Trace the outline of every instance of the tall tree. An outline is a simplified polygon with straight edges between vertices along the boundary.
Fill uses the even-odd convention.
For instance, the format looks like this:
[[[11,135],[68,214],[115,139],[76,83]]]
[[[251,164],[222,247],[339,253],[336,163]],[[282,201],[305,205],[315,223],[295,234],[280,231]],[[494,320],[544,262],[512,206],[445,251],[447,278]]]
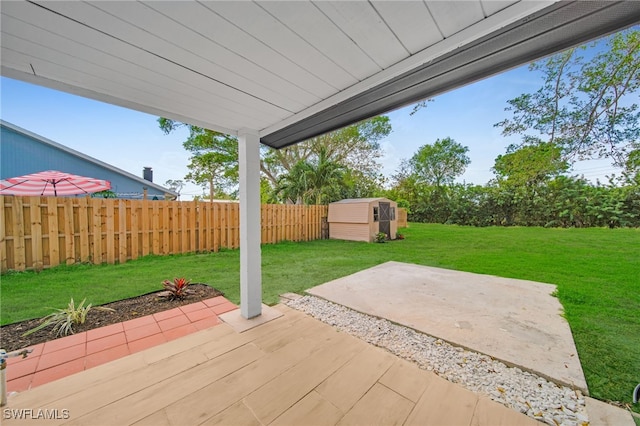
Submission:
[[[379,116],[311,139],[289,147],[277,150],[262,145],[261,160],[261,172],[273,188],[284,185],[293,188],[291,180],[296,178],[296,174],[300,174],[300,163],[310,166],[326,162],[338,164],[342,170],[350,172],[352,187],[361,193],[364,188],[373,188],[381,181],[380,174],[381,164],[377,161],[382,155],[380,141],[391,132],[391,125],[388,116]],[[182,126],[186,126],[191,134],[183,146],[193,154],[188,165],[190,172],[185,178],[209,188],[211,198],[216,190],[223,188],[228,190],[237,184],[238,170],[238,151],[236,139],[219,133],[163,118],[158,118],[160,128],[167,134]],[[321,191],[326,193],[326,188]]]
[[[627,159],[623,173],[625,181],[630,185],[634,185],[640,189],[640,147],[630,152]]]
[[[507,153],[496,158],[493,170],[500,181],[517,186],[535,186],[543,183],[567,170],[569,166],[562,158],[562,153],[560,148],[549,142],[541,142],[535,145],[519,147],[512,145],[507,149]]]
[[[180,127],[186,126],[189,130],[189,137],[183,144],[184,148],[191,153],[190,162],[187,166],[190,172],[184,178],[193,182],[208,190],[209,199],[214,199],[217,194],[233,188],[238,183],[238,144],[236,138],[217,132],[195,126],[189,125],[164,118],[159,118],[158,121],[161,129],[167,134]]]
[[[399,197],[408,201],[411,205],[412,217],[431,222],[446,223],[452,211],[449,201],[449,193],[453,186],[455,178],[463,174],[470,160],[467,154],[469,148],[448,137],[443,139],[437,139],[435,143],[423,145],[410,159],[402,162],[399,170],[394,176],[395,185],[393,189]]]
[[[616,165],[623,166],[630,151],[639,148],[640,126],[640,112],[638,106],[640,83],[640,32],[636,28],[617,33],[591,45],[571,49],[530,65],[530,70],[540,72],[544,79],[542,87],[538,91],[521,95],[508,101],[509,106],[505,110],[511,112],[512,116],[494,125],[502,128],[503,135],[523,135],[523,145],[535,144],[541,141],[552,143],[562,149],[564,159],[569,161],[597,157],[610,157]]]
[[[433,145],[427,144],[419,148],[409,162],[412,170],[419,182],[439,188],[452,183],[456,177],[462,175],[470,163],[470,159],[467,155],[468,147],[462,145],[448,137],[443,139],[437,139]]]
[[[308,161],[318,157],[321,150],[325,150],[326,158],[337,163],[346,168],[358,171],[361,175],[370,177],[376,175],[379,171],[381,166],[378,160],[382,155],[380,140],[389,135],[391,131],[390,119],[386,116],[379,116],[308,140],[292,146],[278,150],[264,147],[262,153],[261,170],[266,178],[270,180],[273,184],[277,184],[281,176],[290,172],[301,161]]]

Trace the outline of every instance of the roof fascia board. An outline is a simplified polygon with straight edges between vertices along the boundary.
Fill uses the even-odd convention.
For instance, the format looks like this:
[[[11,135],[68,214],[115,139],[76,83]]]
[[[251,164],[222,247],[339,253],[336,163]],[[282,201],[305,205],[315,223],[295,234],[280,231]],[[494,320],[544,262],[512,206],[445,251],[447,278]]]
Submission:
[[[353,123],[456,88],[592,39],[635,24],[640,20],[640,2],[564,2],[556,4],[518,23],[514,23],[468,45],[457,49],[444,56],[362,93],[262,138],[264,144],[277,148],[282,148]],[[503,39],[511,37],[518,33],[515,39],[507,44],[494,46],[492,51],[487,49]],[[442,67],[448,62],[448,67]]]
[[[107,169],[113,172],[134,180],[160,191],[173,195],[178,196],[179,194],[166,188],[121,169],[68,147],[18,126],[0,119],[0,125],[7,128],[43,143],[99,166]]]
[[[463,46],[473,42],[479,38],[490,34],[512,23],[526,18],[557,2],[555,1],[520,1],[453,35],[432,46],[425,49],[334,95],[274,125],[264,129],[260,133],[261,137],[271,134],[304,119],[323,111],[388,81],[398,77],[420,66],[428,63]]]

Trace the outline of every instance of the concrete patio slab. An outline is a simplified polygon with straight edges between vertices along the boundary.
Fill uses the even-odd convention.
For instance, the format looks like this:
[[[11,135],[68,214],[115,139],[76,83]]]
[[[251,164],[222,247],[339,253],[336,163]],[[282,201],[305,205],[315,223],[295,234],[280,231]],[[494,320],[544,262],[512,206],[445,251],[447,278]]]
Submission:
[[[534,372],[555,382],[577,388],[587,393],[587,386],[569,326],[562,316],[562,307],[557,298],[551,295],[557,288],[553,285],[395,262],[389,262],[321,285],[308,290],[310,294],[370,315],[387,319],[472,350],[489,355],[506,363]]]

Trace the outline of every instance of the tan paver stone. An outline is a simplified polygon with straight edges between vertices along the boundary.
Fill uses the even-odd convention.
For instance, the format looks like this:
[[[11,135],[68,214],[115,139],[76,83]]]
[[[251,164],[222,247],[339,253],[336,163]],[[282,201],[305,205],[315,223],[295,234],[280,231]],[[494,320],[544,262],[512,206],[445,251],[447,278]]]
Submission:
[[[245,399],[245,403],[249,406],[261,422],[268,424],[288,409],[309,392],[321,383],[330,375],[366,347],[364,343],[350,337],[334,332],[336,340],[324,344],[321,348],[250,395]]]
[[[198,424],[219,413],[248,395],[255,390],[289,369],[294,365],[310,356],[322,344],[314,340],[299,339],[277,351],[264,355],[259,359],[218,380],[214,381],[204,388],[200,389],[190,398],[184,398],[166,407],[169,418],[174,424]],[[213,364],[217,368],[216,360],[212,360]]]
[[[259,347],[266,352],[272,352],[284,346],[294,340],[309,334],[312,328],[317,327],[316,321],[309,317],[302,319],[298,322],[286,325],[280,329],[254,340],[254,343]]]
[[[171,426],[167,416],[164,410],[159,410],[148,416],[142,419],[137,422],[133,423],[133,425],[138,426]]]
[[[252,340],[232,330],[230,334],[221,339],[212,339],[207,342],[203,342],[199,347],[210,360],[214,358],[248,343]],[[222,325],[226,328],[231,329],[227,325]],[[219,329],[220,326],[214,327]]]
[[[409,426],[413,425],[418,426],[429,425],[450,426],[469,425],[473,416],[478,399],[477,395],[469,391],[458,385],[453,384],[439,377],[435,377],[430,382],[405,424]]]
[[[414,364],[397,358],[393,365],[381,378],[379,382],[393,390],[413,402],[417,402],[422,395],[431,380],[436,377],[433,373],[423,370]]]
[[[497,426],[539,426],[541,423],[531,418],[512,409],[508,408],[485,397],[479,397],[471,424],[473,426],[484,426],[488,425]]]
[[[331,426],[336,424],[343,415],[342,411],[315,391],[312,391],[299,401],[270,424],[272,426],[292,426],[297,425],[320,426]]]
[[[281,303],[274,306],[272,307],[288,315],[290,313],[295,313],[293,312],[302,313],[282,303]]]
[[[341,420],[337,425],[360,425],[367,426],[382,425],[387,426],[398,425],[402,425],[414,406],[412,402],[388,388],[378,383],[376,383],[356,404]]]
[[[345,413],[360,399],[391,366],[396,358],[382,349],[367,345],[366,349],[359,354],[321,383],[316,389],[317,392]]]
[[[254,426],[262,426],[261,424],[253,414],[243,402],[239,401],[215,416],[205,421],[202,425],[216,425],[227,426],[231,425]]]
[[[161,362],[170,357],[177,354],[190,351],[193,348],[201,346],[208,343],[213,343],[222,341],[227,336],[232,335],[236,335],[235,331],[223,324],[206,330],[199,331],[190,335],[186,336],[146,350],[141,355],[149,364]]]
[[[192,421],[181,421],[172,417],[169,408],[176,400],[185,405],[187,401],[203,400],[198,395],[198,391],[209,384],[235,371],[259,358],[263,353],[254,345],[248,344],[225,354],[213,360],[201,363],[185,371],[179,372],[179,380],[176,380],[175,373],[170,377],[162,381],[149,386],[148,381],[154,378],[141,379],[142,383],[148,382],[145,387],[134,393],[129,392],[129,396],[125,399],[116,400],[105,406],[92,412],[87,416],[71,422],[68,424],[100,424],[100,419],[109,419],[110,424],[116,424],[123,425],[133,423],[165,407],[170,421],[176,424],[198,424]],[[195,396],[189,399],[185,398],[190,394]],[[206,399],[204,403],[211,404]],[[128,387],[134,386],[131,382]],[[170,366],[165,366],[170,370]],[[188,412],[188,408],[183,411]]]

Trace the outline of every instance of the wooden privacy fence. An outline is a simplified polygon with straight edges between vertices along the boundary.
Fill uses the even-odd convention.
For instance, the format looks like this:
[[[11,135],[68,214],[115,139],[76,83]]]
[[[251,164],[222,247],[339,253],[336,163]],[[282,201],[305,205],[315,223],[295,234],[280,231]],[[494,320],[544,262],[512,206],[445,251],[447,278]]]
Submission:
[[[39,270],[64,263],[69,264],[84,262],[97,264],[122,262],[151,254],[162,255],[194,252],[217,251],[221,248],[239,248],[239,204],[188,201],[124,200],[120,199],[31,197],[0,196],[0,233],[1,271],[34,269]],[[263,244],[284,241],[308,241],[322,238],[322,223],[327,214],[327,206],[275,205],[261,205],[261,240]]]
[[[407,216],[408,216],[406,208],[398,208],[397,211],[398,212],[397,217],[397,224],[398,228],[404,227],[408,227]]]

